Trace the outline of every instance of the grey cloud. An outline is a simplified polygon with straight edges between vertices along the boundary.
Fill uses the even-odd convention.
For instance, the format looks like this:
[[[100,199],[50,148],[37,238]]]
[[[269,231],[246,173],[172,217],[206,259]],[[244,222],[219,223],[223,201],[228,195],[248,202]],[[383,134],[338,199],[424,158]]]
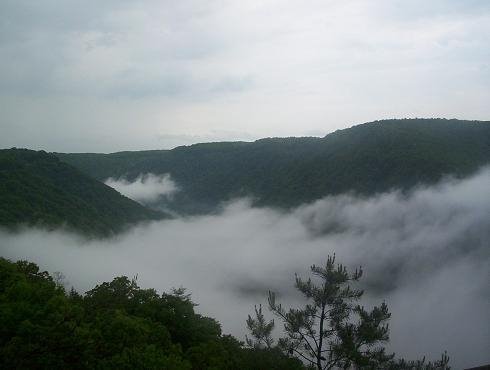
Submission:
[[[175,99],[187,99],[206,100],[211,96],[220,95],[228,93],[236,93],[251,89],[253,85],[253,81],[252,77],[227,76],[209,79],[205,78],[195,78],[191,77],[191,73],[186,73],[184,68],[168,66],[161,71],[154,72],[134,69],[125,70],[118,73],[110,83],[103,93],[106,98],[115,97],[138,99],[164,97]]]
[[[245,91],[250,89],[254,85],[253,77],[249,76],[239,77],[233,77],[229,76],[223,78],[219,81],[213,86],[211,88],[211,92],[222,93],[229,93]]]
[[[482,13],[490,10],[490,5],[488,1],[484,0],[470,0],[466,1],[452,0],[433,0],[429,2],[422,0],[413,0],[409,2],[401,0],[397,0],[384,3],[388,4],[391,15],[395,15],[401,19],[410,20],[418,20],[444,16],[448,17],[453,16],[459,17],[464,16],[469,16]]]
[[[145,0],[140,2],[109,0],[102,2],[91,0],[82,1],[70,0],[61,2],[54,0],[47,0],[40,2],[34,2],[27,0],[4,0],[0,5],[1,26],[4,32],[0,41],[5,42],[22,42],[40,33],[45,35],[66,34],[95,31],[104,33],[123,29],[123,25],[118,22],[116,15],[121,15],[141,7],[151,9],[157,2],[150,0]]]
[[[309,265],[322,263],[328,254],[336,253],[338,260],[351,268],[362,265],[365,272],[366,304],[370,305],[385,300],[392,311],[390,348],[400,355],[412,357],[438,357],[441,351],[448,350],[454,368],[461,368],[488,362],[490,295],[488,280],[490,261],[490,200],[488,196],[490,170],[486,169],[476,176],[463,181],[447,180],[437,186],[419,189],[408,196],[395,192],[364,199],[343,196],[326,198],[287,213],[266,209],[251,208],[249,202],[241,200],[227,204],[222,214],[169,220],[138,227],[112,240],[87,242],[71,234],[30,229],[18,234],[0,234],[0,254],[12,259],[26,258],[34,261],[50,271],[62,271],[76,288],[83,291],[100,282],[122,274],[130,276],[138,274],[141,286],[165,290],[182,285],[189,288],[202,313],[215,317],[223,324],[224,330],[240,337],[244,335],[244,319],[256,303],[264,303],[267,289],[278,291],[285,304],[300,302],[294,288],[293,274],[306,275]]]
[[[204,19],[213,7],[211,3],[204,9],[193,1],[180,5],[170,2],[145,1],[141,3],[127,2],[59,2],[36,3],[19,1],[1,3],[0,8],[3,37],[0,41],[0,54],[2,58],[0,74],[5,82],[2,86],[2,93],[32,95],[53,95],[98,96],[102,99],[123,97],[130,98],[179,96],[203,94],[215,91],[215,86],[226,80],[227,76],[216,76],[217,82],[206,82],[194,77],[187,62],[205,58],[222,49],[223,44],[216,29],[210,28],[208,23],[194,20],[200,17]]]
[[[102,93],[107,97],[121,97],[126,98],[141,99],[158,96],[169,97],[181,97],[189,94],[193,88],[193,83],[186,74],[179,71],[174,73],[167,71],[155,74],[150,77],[150,73],[147,71],[133,69],[122,71],[116,75],[109,87]]]

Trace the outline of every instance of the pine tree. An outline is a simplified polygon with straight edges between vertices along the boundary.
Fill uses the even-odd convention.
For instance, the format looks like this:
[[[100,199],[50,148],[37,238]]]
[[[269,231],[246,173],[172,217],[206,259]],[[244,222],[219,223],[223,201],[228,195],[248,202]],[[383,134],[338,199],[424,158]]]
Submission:
[[[383,303],[369,311],[355,303],[363,296],[363,291],[351,287],[352,283],[358,281],[362,275],[362,269],[356,269],[353,273],[349,273],[345,266],[335,263],[335,255],[328,257],[325,266],[321,267],[313,265],[311,271],[314,278],[302,279],[296,275],[296,288],[304,295],[308,303],[302,308],[285,310],[282,305],[277,303],[275,293],[269,291],[269,309],[283,321],[286,337],[280,339],[278,345],[290,354],[300,358],[307,364],[319,370],[338,368],[348,369],[352,367],[370,369],[382,368],[392,360],[394,354],[386,354],[382,344],[389,340],[389,331],[387,321],[390,317],[387,306]]]
[[[274,341],[271,334],[274,327],[274,320],[266,322],[265,318],[262,312],[262,305],[259,305],[259,307],[255,306],[255,318],[252,318],[249,314],[246,323],[247,327],[250,332],[253,339],[246,337],[246,342],[249,347],[256,349],[262,349],[264,348],[269,349],[273,346]]]

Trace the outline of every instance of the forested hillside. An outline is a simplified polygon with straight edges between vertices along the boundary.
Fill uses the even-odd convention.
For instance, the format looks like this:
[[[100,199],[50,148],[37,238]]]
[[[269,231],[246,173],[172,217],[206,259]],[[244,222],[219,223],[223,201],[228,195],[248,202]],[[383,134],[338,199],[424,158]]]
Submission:
[[[277,349],[265,350],[244,348],[238,340],[228,335],[222,335],[220,325],[216,320],[195,313],[193,303],[182,289],[167,293],[159,294],[153,289],[140,289],[135,281],[123,276],[97,286],[83,295],[74,291],[66,292],[60,281],[56,281],[46,272],[41,271],[37,265],[24,261],[13,263],[0,257],[0,361],[0,369],[165,369],[171,370],[210,369],[304,369],[299,360],[287,357]]]
[[[57,154],[59,158],[95,178],[101,180],[111,177],[124,177],[130,180],[142,173],[170,173],[181,189],[167,206],[183,213],[197,213],[211,211],[222,201],[241,196],[249,196],[255,198],[255,204],[288,208],[332,194],[351,192],[366,195],[382,192],[395,188],[406,190],[420,184],[432,184],[447,175],[463,177],[477,170],[480,166],[490,163],[490,121],[468,121],[436,119],[379,120],[332,133],[323,138],[278,138],[264,139],[253,142],[230,142],[199,144],[180,147],[174,149],[106,154]]]
[[[94,236],[107,236],[122,230],[126,225],[142,221],[163,218],[163,214],[146,208],[135,202],[121,195],[111,188],[85,175],[75,168],[61,161],[55,156],[42,151],[38,152],[24,149],[0,150],[0,225],[9,228],[14,228],[20,225],[34,225],[52,228],[62,226]]]

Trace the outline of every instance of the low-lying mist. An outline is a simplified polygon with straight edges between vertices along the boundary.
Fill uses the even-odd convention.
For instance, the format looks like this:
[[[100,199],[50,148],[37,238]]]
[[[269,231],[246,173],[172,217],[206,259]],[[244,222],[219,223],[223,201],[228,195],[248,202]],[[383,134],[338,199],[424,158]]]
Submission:
[[[140,203],[152,203],[163,197],[170,197],[179,189],[169,174],[159,175],[150,174],[142,174],[133,181],[129,181],[123,178],[115,179],[117,178],[108,178],[105,182],[105,184],[113,188],[122,194]]]
[[[28,229],[16,234],[0,233],[0,254],[6,258],[31,260],[50,272],[61,271],[66,277],[68,286],[73,285],[78,291],[86,291],[96,284],[119,275],[138,276],[138,285],[167,291],[172,287],[185,286],[198,304],[197,310],[221,321],[224,332],[244,339],[246,315],[253,311],[254,304],[265,303],[268,289],[278,292],[280,300],[287,305],[299,301],[294,289],[294,272],[305,276],[311,264],[322,264],[328,254],[336,253],[337,260],[353,269],[361,264],[365,272],[361,283],[366,290],[364,302],[368,305],[386,301],[392,313],[390,349],[407,358],[438,358],[443,349],[448,351],[454,369],[490,363],[490,193],[490,168],[471,178],[459,181],[449,179],[436,186],[418,189],[407,195],[395,191],[365,199],[346,195],[326,198],[287,213],[265,208],[253,208],[247,200],[238,200],[227,205],[221,214],[161,221],[136,227],[112,240],[88,241],[69,233]]]

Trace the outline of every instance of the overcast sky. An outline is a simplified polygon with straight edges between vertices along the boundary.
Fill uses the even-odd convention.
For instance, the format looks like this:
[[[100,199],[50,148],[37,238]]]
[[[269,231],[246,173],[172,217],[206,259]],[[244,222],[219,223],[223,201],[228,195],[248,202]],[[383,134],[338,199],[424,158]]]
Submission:
[[[437,117],[473,119],[490,119],[490,0],[412,0],[226,1],[158,0],[132,1],[110,0],[59,1],[1,0],[0,7],[0,147],[27,147],[52,151],[92,151],[103,152],[171,147],[201,141],[224,140],[249,140],[269,136],[322,136],[333,130],[376,119],[410,117]]]

